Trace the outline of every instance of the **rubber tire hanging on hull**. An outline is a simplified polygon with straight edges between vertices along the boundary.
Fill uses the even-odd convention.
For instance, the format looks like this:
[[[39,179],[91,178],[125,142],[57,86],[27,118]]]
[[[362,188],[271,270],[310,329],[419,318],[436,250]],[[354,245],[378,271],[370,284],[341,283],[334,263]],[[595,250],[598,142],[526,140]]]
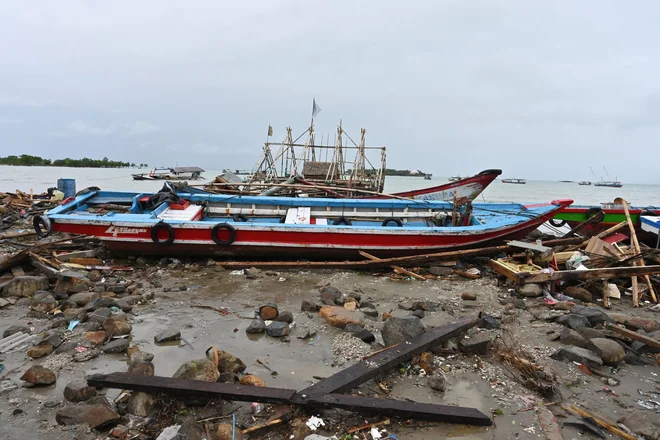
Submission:
[[[557,220],[553,218],[548,221],[552,226],[559,228],[559,227],[563,227],[567,222],[564,220]]]
[[[382,225],[383,227],[387,227],[389,223],[395,222],[396,226],[401,227],[403,226],[403,223],[401,219],[391,217],[383,220]]]
[[[151,236],[152,240],[156,245],[161,246],[167,246],[171,245],[174,241],[174,231],[171,225],[163,222],[159,222],[152,228],[151,232]],[[168,237],[165,241],[161,241],[158,236],[161,229],[163,229],[168,232]]]
[[[235,240],[236,236],[236,232],[235,228],[231,225],[226,223],[219,223],[214,226],[211,231],[212,239],[216,244],[221,245],[227,246],[232,244]],[[230,237],[226,240],[222,240],[217,236],[217,232],[222,229],[225,229],[229,231]]]
[[[343,216],[340,217],[334,220],[333,225],[344,225],[351,226],[352,224],[352,222],[350,220]]]
[[[597,216],[597,218],[593,221],[597,223],[602,221],[604,219],[605,215],[604,211],[600,208],[593,207],[588,210],[586,214],[586,218],[587,220],[593,218],[591,217]]]
[[[50,219],[43,215],[38,215],[33,218],[33,226],[38,237],[43,238],[47,237],[51,234],[52,227]]]

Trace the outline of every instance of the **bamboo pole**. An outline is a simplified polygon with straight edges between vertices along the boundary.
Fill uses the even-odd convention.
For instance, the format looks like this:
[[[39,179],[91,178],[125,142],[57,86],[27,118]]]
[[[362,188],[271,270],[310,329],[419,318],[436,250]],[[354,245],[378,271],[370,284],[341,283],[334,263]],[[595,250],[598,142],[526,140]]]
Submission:
[[[621,198],[615,199],[615,203],[620,202],[623,206],[627,221],[631,234],[631,240],[633,244],[635,252],[639,255],[641,253],[639,244],[633,224],[630,215],[627,201]],[[657,298],[651,281],[649,275],[644,275],[644,279],[649,289],[653,301],[657,303]],[[633,277],[633,306],[639,306],[639,300],[638,293],[636,294],[637,281],[636,277]],[[636,267],[638,265],[644,267],[645,263],[643,257],[639,260],[634,260],[633,263]]]
[[[426,281],[427,279],[413,272],[396,265],[390,265],[390,267],[398,273],[402,273],[422,281]],[[381,261],[381,259],[374,256],[368,253],[363,251],[359,251],[360,255],[361,255],[371,260],[376,261]]]

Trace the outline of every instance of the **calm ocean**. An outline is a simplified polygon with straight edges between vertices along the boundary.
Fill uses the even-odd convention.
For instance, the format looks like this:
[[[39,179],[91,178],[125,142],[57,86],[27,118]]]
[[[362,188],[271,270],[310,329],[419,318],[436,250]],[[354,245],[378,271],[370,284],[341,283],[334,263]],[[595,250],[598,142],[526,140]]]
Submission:
[[[660,185],[648,185],[624,184],[623,188],[612,188],[589,186],[580,186],[576,183],[570,183],[529,180],[526,185],[505,184],[498,180],[488,187],[478,201],[497,202],[544,202],[562,198],[570,198],[579,204],[598,204],[612,201],[617,197],[623,197],[633,205],[660,206]],[[58,178],[75,178],[78,191],[92,185],[105,190],[152,192],[162,188],[162,182],[154,181],[132,181],[131,173],[146,172],[132,169],[110,169],[0,166],[0,192],[10,192],[15,190],[41,192],[56,185]],[[386,178],[385,192],[389,193],[437,185],[448,182],[447,177],[435,177],[430,181],[417,177],[408,177],[390,176]],[[212,180],[216,175],[221,174],[221,170],[208,170],[203,175]]]

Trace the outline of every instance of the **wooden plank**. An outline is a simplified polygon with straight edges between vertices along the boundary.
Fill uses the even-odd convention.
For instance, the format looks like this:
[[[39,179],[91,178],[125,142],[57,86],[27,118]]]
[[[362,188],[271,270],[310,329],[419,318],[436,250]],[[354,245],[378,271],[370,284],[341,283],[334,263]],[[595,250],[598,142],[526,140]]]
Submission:
[[[500,263],[499,261],[491,259],[487,264],[498,273],[517,283],[522,283],[522,276],[527,274],[525,273],[519,273],[515,272],[508,267]]]
[[[641,334],[635,332],[625,328],[609,324],[611,325],[607,325],[607,329],[614,332],[633,340],[641,342],[650,347],[656,348],[660,348],[660,341]]]
[[[15,266],[11,268],[11,270],[12,274],[16,277],[23,276],[25,276],[25,273],[21,266]]]
[[[442,260],[452,260],[477,256],[497,255],[501,253],[516,252],[517,248],[507,245],[483,248],[467,249],[462,250],[388,258],[383,258],[378,261],[367,260],[353,261],[247,261],[221,262],[222,267],[234,269],[255,267],[260,268],[308,268],[345,269],[349,268],[364,269],[374,269],[387,267],[393,264],[401,266],[417,265]],[[553,246],[577,244],[582,242],[582,238],[571,238],[546,241],[546,245]]]
[[[92,258],[96,257],[97,251],[95,250],[84,250],[80,251],[76,251],[64,253],[57,254],[56,257],[59,260],[63,262],[68,262],[72,259],[88,258]]]
[[[315,408],[338,408],[363,413],[371,413],[383,416],[439,422],[484,426],[492,426],[492,420],[478,409],[435,404],[422,403],[397,400],[338,394],[312,395],[307,401],[307,406]]]
[[[246,385],[188,380],[184,380],[158,376],[147,376],[125,373],[113,373],[109,374],[97,374],[86,377],[88,385],[98,388],[115,388],[139,391],[155,394],[160,393],[175,397],[219,397],[229,400],[265,403],[289,403],[297,391],[287,389]]]
[[[522,283],[542,283],[552,281],[572,281],[596,279],[602,279],[625,278],[636,276],[656,274],[660,274],[660,265],[655,265],[651,266],[647,266],[604,268],[584,270],[557,271],[551,274],[544,273],[532,274],[518,274]]]
[[[347,392],[359,385],[393,368],[416,355],[459,335],[465,331],[477,325],[480,320],[479,316],[472,316],[440,326],[419,336],[408,343],[394,346],[370,358],[345,369],[332,376],[313,385],[299,392],[294,400],[307,399],[311,396],[321,396],[331,393]]]
[[[68,263],[75,264],[76,264],[84,266],[101,265],[103,263],[101,259],[95,258],[70,258]]]
[[[402,273],[422,281],[426,281],[426,278],[420,275],[396,265],[390,265],[390,267],[399,273]],[[359,251],[359,254],[371,260],[376,261],[380,261],[380,259],[368,253],[363,251]]]

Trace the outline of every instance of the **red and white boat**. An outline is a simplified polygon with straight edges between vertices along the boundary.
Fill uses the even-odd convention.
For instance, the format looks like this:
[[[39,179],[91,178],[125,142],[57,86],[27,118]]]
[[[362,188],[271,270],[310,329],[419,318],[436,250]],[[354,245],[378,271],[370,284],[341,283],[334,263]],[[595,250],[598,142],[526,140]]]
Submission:
[[[573,201],[565,200],[530,205],[510,204],[468,204],[455,210],[451,203],[420,200],[378,199],[328,199],[272,197],[248,197],[208,194],[176,194],[172,192],[145,194],[97,191],[80,196],[35,219],[35,228],[41,237],[52,231],[90,235],[103,240],[109,249],[116,252],[137,255],[202,255],[248,257],[263,256],[321,259],[340,257],[356,257],[361,249],[379,256],[394,256],[472,247],[506,240],[523,238]],[[104,205],[113,207],[113,211],[103,211]]]
[[[502,170],[496,169],[489,169],[481,172],[471,177],[455,180],[443,185],[404,192],[394,193],[395,196],[421,200],[428,200],[449,201],[465,199],[468,201],[472,201],[482,193],[488,185],[490,185],[502,172]]]

